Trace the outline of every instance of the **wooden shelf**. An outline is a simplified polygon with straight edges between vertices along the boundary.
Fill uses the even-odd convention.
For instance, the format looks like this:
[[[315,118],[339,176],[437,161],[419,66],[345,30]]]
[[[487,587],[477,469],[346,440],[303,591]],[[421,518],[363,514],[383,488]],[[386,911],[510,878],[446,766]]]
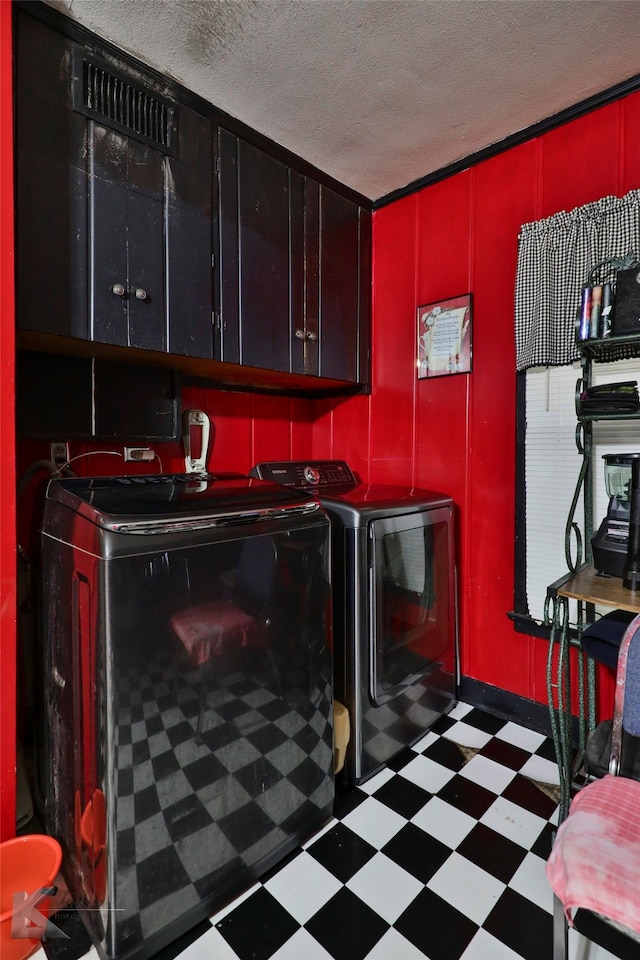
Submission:
[[[291,396],[307,397],[311,399],[338,396],[349,396],[370,391],[366,384],[324,378],[312,375],[294,374],[213,360],[124,346],[112,345],[54,334],[17,330],[16,335],[16,345],[18,349],[72,356],[90,357],[117,362],[166,367],[176,370],[199,385],[257,393],[269,393]]]
[[[578,600],[588,603],[598,604],[626,610],[635,613],[640,613],[640,590],[631,590],[624,587],[622,578],[604,576],[598,573],[592,565],[585,565],[575,574],[555,583],[549,590],[553,590],[556,595]]]

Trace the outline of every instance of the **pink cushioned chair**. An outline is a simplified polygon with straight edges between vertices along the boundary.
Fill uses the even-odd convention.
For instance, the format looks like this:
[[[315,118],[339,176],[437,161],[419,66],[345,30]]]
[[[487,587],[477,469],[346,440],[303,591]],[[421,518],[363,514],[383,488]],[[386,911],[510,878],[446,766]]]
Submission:
[[[625,630],[618,658],[609,772],[603,777],[590,783],[574,797],[567,817],[559,827],[546,868],[547,876],[554,893],[554,960],[566,960],[568,933],[567,924],[581,928],[580,918],[586,917],[590,927],[588,934],[592,940],[600,922],[615,928],[615,936],[626,946],[620,956],[640,956],[640,781],[619,776],[623,727],[633,737],[640,736],[640,616],[636,616]]]

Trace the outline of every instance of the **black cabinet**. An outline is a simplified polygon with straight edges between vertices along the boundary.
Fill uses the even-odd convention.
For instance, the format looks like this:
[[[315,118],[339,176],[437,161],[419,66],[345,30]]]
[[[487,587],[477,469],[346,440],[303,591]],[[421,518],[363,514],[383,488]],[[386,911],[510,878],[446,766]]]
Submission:
[[[16,359],[16,430],[18,437],[56,440],[61,436],[68,440],[88,440],[97,439],[147,442],[157,440],[177,440],[180,436],[180,380],[173,370],[160,366],[118,363],[87,357],[57,355],[29,350],[18,351]]]
[[[218,129],[219,299],[219,358],[226,361],[295,374],[305,374],[352,383],[369,382],[370,249],[371,239],[370,213],[345,196],[275,158],[224,128]]]
[[[16,142],[18,325],[25,330],[64,335],[107,344],[211,358],[213,354],[212,303],[212,121],[181,103],[170,101],[145,78],[76,44],[38,20],[18,11],[16,18]]]
[[[143,362],[163,363],[211,383],[313,395],[357,392],[369,383],[371,212],[346,188],[319,182],[312,168],[249,131],[246,136],[206,103],[41,5],[15,7],[17,343],[23,348],[128,361],[144,350]]]

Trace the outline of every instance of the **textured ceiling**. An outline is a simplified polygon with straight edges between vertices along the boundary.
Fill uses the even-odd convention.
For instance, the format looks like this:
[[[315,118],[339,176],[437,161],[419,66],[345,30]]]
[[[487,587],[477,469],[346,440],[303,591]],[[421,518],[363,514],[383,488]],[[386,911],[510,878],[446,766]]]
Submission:
[[[53,6],[189,88],[220,108],[371,199],[376,199],[640,73],[640,4],[634,0],[47,0]]]

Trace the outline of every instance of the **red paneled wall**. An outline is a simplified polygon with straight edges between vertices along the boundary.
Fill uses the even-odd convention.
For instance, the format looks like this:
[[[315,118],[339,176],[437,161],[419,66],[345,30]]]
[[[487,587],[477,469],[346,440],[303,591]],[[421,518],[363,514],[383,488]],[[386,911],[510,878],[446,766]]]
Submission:
[[[515,632],[507,614],[513,607],[515,452],[515,368],[513,330],[513,301],[519,225],[612,194],[620,195],[640,185],[640,147],[636,135],[640,94],[634,94],[382,209],[374,215],[374,389],[370,405],[370,476],[450,491],[459,507],[459,554],[462,674],[544,703],[547,643]],[[474,297],[472,374],[415,381],[416,306],[469,291]],[[349,438],[334,427],[331,448],[319,443],[315,451],[349,457]],[[550,579],[563,574],[550,570]]]
[[[311,444],[311,426],[312,408],[311,401],[305,400],[202,389],[194,390],[186,389],[183,398],[183,408],[194,406],[204,410],[210,417],[213,429],[209,460],[210,469],[247,471],[257,462],[268,459],[285,459],[302,457],[307,453]],[[178,460],[172,465],[178,469],[182,452],[177,450]]]

